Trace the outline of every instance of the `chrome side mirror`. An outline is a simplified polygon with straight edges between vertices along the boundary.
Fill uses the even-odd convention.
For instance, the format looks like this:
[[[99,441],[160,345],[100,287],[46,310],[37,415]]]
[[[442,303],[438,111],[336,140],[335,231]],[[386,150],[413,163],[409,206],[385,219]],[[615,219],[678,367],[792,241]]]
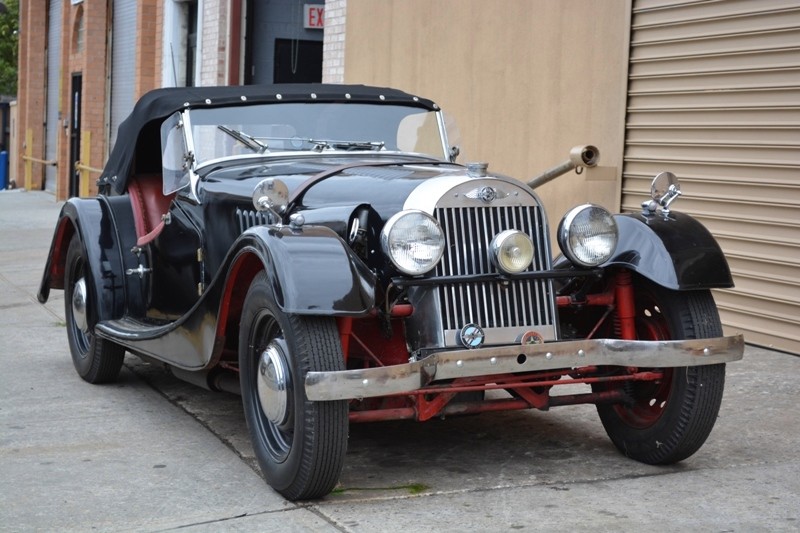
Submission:
[[[448,159],[451,163],[455,163],[457,158],[460,154],[460,148],[458,145],[454,145],[449,148],[448,153]]]
[[[252,197],[253,205],[257,211],[270,211],[275,214],[278,218],[285,212],[288,206],[288,199],[289,195],[287,186],[282,180],[271,178],[266,178],[258,183],[253,192]]]
[[[669,208],[670,204],[682,194],[677,177],[671,172],[666,171],[656,175],[651,184],[651,196],[652,200],[647,201],[642,204],[644,214],[648,215],[656,212],[659,206],[662,210],[662,215],[667,216],[670,212]]]

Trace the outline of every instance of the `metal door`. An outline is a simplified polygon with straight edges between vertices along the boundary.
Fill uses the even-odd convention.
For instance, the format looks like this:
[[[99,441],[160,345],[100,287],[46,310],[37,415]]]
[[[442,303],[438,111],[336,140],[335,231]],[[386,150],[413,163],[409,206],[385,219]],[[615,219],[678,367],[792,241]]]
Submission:
[[[743,331],[748,341],[800,354],[800,229],[800,28],[800,4],[795,0],[732,0],[724,2],[702,2],[637,0],[633,7],[622,203],[625,210],[637,210],[655,173],[668,169],[679,175],[685,196],[674,206],[699,218],[717,237],[730,263],[736,288],[714,292],[726,328]]]
[[[81,146],[81,120],[82,98],[82,74],[78,73],[72,75],[71,81],[70,98],[70,121],[69,132],[70,136],[69,197],[75,197],[80,195],[80,173],[75,168],[76,163],[80,160]]]

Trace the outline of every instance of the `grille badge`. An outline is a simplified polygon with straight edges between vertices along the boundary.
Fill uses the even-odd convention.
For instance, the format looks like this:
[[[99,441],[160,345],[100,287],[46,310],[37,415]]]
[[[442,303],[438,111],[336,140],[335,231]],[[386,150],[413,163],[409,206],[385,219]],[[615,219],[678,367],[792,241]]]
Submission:
[[[470,191],[465,194],[466,197],[472,199],[479,199],[486,203],[490,203],[497,199],[501,199],[510,195],[506,192],[489,186],[484,186]]]
[[[544,343],[544,338],[540,333],[533,331],[528,331],[522,335],[521,340],[521,345],[536,345]]]
[[[484,342],[485,338],[485,334],[482,328],[475,324],[467,324],[459,331],[459,339],[462,345],[470,349],[479,348]]]

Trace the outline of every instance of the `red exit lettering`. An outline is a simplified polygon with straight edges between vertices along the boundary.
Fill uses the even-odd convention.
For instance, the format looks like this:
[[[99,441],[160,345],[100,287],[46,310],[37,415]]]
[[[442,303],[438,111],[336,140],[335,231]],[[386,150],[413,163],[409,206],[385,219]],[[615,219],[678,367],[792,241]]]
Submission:
[[[304,7],[304,28],[309,29],[324,29],[324,6],[320,5],[305,4]]]

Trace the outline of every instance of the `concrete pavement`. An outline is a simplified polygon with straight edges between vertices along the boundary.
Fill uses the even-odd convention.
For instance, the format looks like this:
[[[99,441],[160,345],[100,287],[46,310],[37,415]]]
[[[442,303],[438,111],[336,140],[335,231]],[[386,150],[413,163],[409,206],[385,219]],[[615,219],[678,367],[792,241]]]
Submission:
[[[238,396],[208,392],[176,380],[159,368],[129,356],[118,383],[98,387],[84,383],[73,370],[66,341],[62,291],[54,291],[46,307],[37,303],[35,296],[60,204],[45,192],[4,191],[0,193],[0,473],[0,531],[348,531],[570,531],[581,530],[604,531],[793,531],[800,530],[800,461],[797,450],[800,422],[796,407],[799,395],[800,358],[749,346],[744,361],[728,365],[728,381],[719,420],[706,445],[690,459],[672,467],[653,467],[629,461],[614,450],[591,406],[558,407],[549,412],[512,412],[418,423],[398,422],[351,426],[350,445],[339,489],[323,501],[301,504],[287,502],[265,485],[254,463]]]

